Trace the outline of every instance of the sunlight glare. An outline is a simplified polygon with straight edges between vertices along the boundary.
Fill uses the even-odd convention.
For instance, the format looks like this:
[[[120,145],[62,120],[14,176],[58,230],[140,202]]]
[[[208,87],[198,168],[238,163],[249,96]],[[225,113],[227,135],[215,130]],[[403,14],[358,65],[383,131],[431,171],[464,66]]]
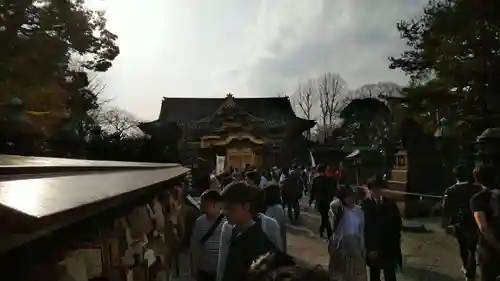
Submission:
[[[0,182],[0,204],[4,205],[8,207],[31,216],[39,217],[43,215],[45,207],[42,203],[46,197],[50,196],[51,190],[47,180],[41,179],[29,179],[25,180],[17,180]]]

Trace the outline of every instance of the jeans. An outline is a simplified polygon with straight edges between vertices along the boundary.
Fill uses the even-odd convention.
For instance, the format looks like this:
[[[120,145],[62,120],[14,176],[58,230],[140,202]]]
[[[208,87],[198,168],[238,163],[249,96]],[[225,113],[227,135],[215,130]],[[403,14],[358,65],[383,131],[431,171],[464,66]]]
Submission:
[[[494,250],[485,248],[485,246],[478,246],[478,253],[479,265],[481,281],[495,281],[500,280],[500,268],[499,263],[500,257],[500,253],[494,252]]]
[[[474,234],[469,234],[462,232],[458,232],[456,237],[458,242],[460,255],[462,262],[463,267],[465,270],[465,277],[473,279],[476,275],[476,269],[477,265],[476,260],[477,238]]]
[[[321,221],[319,229],[319,233],[323,238],[323,235],[326,229],[327,238],[331,238],[333,230],[329,220],[329,202],[326,201],[322,202],[321,201],[317,203],[318,205],[318,210],[321,217]]]
[[[300,212],[300,204],[298,199],[294,199],[296,200],[291,200],[287,202],[287,209],[289,218],[291,222],[296,222],[299,220]]]

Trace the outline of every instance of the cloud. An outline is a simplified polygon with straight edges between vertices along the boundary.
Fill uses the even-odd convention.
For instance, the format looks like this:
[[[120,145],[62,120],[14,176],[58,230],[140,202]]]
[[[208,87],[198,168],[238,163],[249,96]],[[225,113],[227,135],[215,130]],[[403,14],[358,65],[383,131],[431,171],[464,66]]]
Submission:
[[[131,112],[143,119],[155,119],[158,115],[162,97],[182,96],[191,97],[223,96],[230,91],[237,96],[273,96],[279,94],[290,94],[299,82],[315,77],[325,72],[337,72],[345,79],[351,89],[383,81],[405,84],[408,80],[401,72],[389,70],[387,56],[399,54],[405,46],[396,29],[396,23],[403,19],[409,19],[421,13],[423,5],[429,0],[209,0],[164,0],[128,1],[125,6],[122,0],[86,0],[106,9],[110,29],[118,34],[121,52],[110,70],[101,76],[106,86],[105,96],[113,98],[113,105]]]
[[[380,81],[393,81],[404,85],[408,81],[401,72],[388,70],[388,56],[397,55],[405,47],[396,29],[396,24],[399,20],[412,18],[420,13],[427,0],[313,0],[303,1],[265,0],[261,2],[256,40],[253,45],[261,47],[255,51],[259,56],[252,56],[242,65],[231,70],[231,74],[238,73],[233,87],[247,90],[246,95],[273,95],[277,93],[289,93],[297,83],[329,71],[339,73],[353,89],[369,83],[376,83]]]

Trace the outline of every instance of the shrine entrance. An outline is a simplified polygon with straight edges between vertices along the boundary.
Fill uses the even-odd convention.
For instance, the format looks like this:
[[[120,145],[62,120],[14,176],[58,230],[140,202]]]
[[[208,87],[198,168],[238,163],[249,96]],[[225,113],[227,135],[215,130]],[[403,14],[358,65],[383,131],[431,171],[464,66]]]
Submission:
[[[256,166],[255,157],[256,159],[255,154],[252,150],[251,148],[245,148],[241,149],[233,148],[228,148],[226,151],[226,166],[235,168],[239,170],[243,170],[244,169],[248,166]]]
[[[235,168],[239,170],[243,170],[248,166],[260,166],[262,163],[262,147],[265,142],[263,139],[257,138],[252,135],[243,133],[235,133],[237,134],[232,134],[226,137],[218,136],[206,136],[202,138],[202,147],[208,148],[209,147],[217,148],[220,154],[218,155],[225,155],[225,168]]]

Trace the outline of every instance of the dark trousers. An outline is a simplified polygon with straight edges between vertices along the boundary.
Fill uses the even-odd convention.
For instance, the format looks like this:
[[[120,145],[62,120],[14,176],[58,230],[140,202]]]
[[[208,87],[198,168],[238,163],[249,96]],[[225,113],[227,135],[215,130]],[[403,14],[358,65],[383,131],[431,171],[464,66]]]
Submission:
[[[369,268],[369,280],[372,281],[380,281],[381,279],[381,271],[383,271],[384,275],[384,280],[387,281],[396,281],[396,279],[395,266],[382,268],[371,266]]]
[[[486,249],[481,246],[479,246],[478,252],[479,266],[481,281],[496,281],[500,280],[500,268],[499,263],[500,257],[500,253],[496,253],[490,249]]]
[[[295,222],[299,220],[300,212],[300,206],[299,199],[294,199],[296,200],[288,200],[287,203],[287,210],[289,218],[291,222]]]
[[[318,211],[320,215],[321,219],[321,221],[319,229],[319,233],[322,238],[326,230],[327,238],[331,238],[333,230],[329,220],[329,202],[327,201],[323,201],[325,202],[320,201],[319,203],[318,201]]]
[[[477,265],[476,260],[477,236],[473,235],[472,237],[469,233],[469,238],[466,233],[462,233],[458,232],[456,236],[459,247],[460,256],[462,261],[462,265],[465,271],[465,276],[468,278],[475,278],[476,274],[476,269]]]
[[[200,270],[198,273],[198,277],[197,281],[215,281],[216,279],[216,273],[212,273]]]

